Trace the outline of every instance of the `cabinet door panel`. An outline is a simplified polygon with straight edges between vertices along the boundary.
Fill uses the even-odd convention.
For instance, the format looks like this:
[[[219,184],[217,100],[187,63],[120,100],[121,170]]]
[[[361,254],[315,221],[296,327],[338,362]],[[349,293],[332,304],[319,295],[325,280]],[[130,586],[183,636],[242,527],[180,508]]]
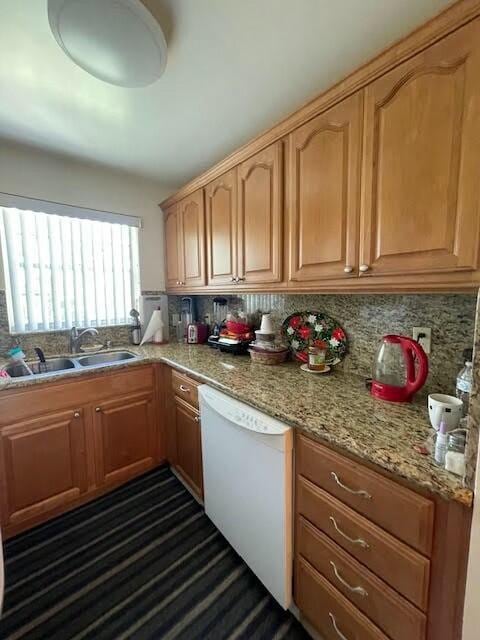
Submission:
[[[201,449],[201,435],[200,430],[199,415],[197,411],[178,398],[175,398],[176,447],[176,468],[199,497],[203,497],[203,479]]]
[[[475,269],[477,264],[479,201],[478,159],[480,154],[480,27],[475,21],[376,81],[365,90],[364,188],[362,200],[362,225],[361,262],[369,267],[364,275],[465,270]]]
[[[82,410],[54,413],[2,428],[0,442],[3,489],[2,494],[2,524],[15,524],[54,510],[73,501],[87,490],[86,437]]]
[[[142,394],[102,403],[95,408],[95,438],[97,453],[98,480],[100,484],[110,483],[115,484],[155,466],[157,455],[157,434],[155,414],[152,394]]]
[[[237,248],[237,209],[236,184],[237,174],[235,168],[211,183],[206,188],[207,238],[208,284],[232,284],[232,279],[236,276]]]
[[[293,132],[289,137],[289,194],[290,280],[295,282],[354,276],[357,262],[357,248],[361,138],[362,93],[358,93]],[[353,267],[348,273],[343,270],[348,266]]]
[[[182,266],[183,277],[181,279],[187,287],[202,286],[206,285],[205,262],[205,225],[204,202],[203,190],[199,190],[183,200],[179,204],[181,215],[181,234],[182,238],[180,259]]]
[[[280,282],[282,277],[282,226],[283,222],[282,143],[278,142],[241,164],[238,169],[239,190],[238,225],[238,276],[245,279],[246,284]]]
[[[165,216],[165,234],[166,256],[166,280],[168,288],[178,287],[183,278],[183,273],[181,273],[181,267],[180,256],[183,255],[182,238],[180,231],[180,218],[176,204],[166,211]]]

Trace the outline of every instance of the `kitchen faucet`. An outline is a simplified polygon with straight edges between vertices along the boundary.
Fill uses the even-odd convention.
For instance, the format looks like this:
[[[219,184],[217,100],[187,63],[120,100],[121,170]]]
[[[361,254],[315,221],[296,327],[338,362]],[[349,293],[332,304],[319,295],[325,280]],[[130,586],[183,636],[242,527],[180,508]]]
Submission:
[[[82,341],[83,343],[83,338],[89,335],[91,336],[98,335],[98,332],[96,328],[88,328],[79,333],[76,327],[72,326],[70,333],[70,353],[77,353],[81,351]]]

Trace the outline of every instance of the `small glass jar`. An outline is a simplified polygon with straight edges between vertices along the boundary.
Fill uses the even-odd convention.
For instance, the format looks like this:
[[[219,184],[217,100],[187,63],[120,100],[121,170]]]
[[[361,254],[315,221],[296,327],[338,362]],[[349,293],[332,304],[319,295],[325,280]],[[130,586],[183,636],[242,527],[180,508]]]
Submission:
[[[325,369],[325,365],[326,355],[327,349],[317,346],[310,346],[308,350],[308,369],[315,371],[322,371]]]
[[[460,432],[461,433],[453,433],[448,436],[448,440],[447,451],[445,457],[445,469],[459,476],[463,476],[465,472],[465,447],[466,439],[465,434]]]

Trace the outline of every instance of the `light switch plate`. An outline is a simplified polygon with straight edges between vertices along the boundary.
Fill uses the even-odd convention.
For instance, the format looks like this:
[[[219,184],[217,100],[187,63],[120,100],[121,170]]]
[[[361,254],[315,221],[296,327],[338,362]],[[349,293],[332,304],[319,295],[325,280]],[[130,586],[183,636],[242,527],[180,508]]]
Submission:
[[[412,335],[414,340],[418,341],[423,348],[426,354],[430,354],[431,350],[431,328],[425,327],[413,327]]]

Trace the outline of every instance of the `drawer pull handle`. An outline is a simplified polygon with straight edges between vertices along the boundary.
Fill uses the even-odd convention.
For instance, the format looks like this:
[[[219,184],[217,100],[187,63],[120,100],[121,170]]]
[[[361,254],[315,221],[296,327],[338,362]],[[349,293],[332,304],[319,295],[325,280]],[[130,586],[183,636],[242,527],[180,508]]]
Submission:
[[[181,391],[185,393],[190,393],[191,389],[187,387],[182,384],[181,384],[179,388],[180,390]]]
[[[348,640],[344,634],[338,628],[335,616],[330,612],[329,611],[329,616],[330,618],[335,631],[340,639],[343,640]]]
[[[364,539],[360,538],[355,539],[350,537],[346,534],[339,528],[335,519],[333,516],[328,517],[333,524],[336,531],[343,537],[353,544],[359,545],[363,548],[368,549],[369,545]]]
[[[339,486],[346,491],[354,495],[358,495],[363,497],[367,499],[371,499],[373,497],[365,490],[354,490],[342,483],[338,476],[335,472],[331,471],[331,477],[334,479],[338,486]]]
[[[360,595],[364,597],[368,596],[368,592],[361,586],[353,587],[341,576],[334,562],[330,560],[330,563],[333,569],[335,576],[342,585],[352,592]]]

